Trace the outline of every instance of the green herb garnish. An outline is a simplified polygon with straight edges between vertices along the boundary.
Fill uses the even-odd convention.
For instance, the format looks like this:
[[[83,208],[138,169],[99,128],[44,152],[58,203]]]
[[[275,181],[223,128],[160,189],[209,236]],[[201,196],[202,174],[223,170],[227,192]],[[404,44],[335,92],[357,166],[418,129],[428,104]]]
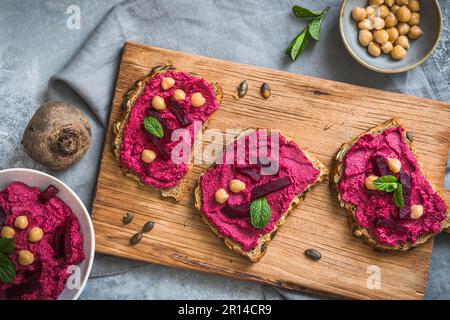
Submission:
[[[318,41],[320,37],[320,33],[321,25],[326,14],[330,7],[328,7],[321,11],[313,11],[299,6],[295,6],[291,9],[294,15],[299,18],[311,18],[313,19],[309,24],[290,44],[285,53],[290,56],[292,60],[296,60],[300,56],[304,50],[310,38],[312,38],[317,41]]]
[[[256,199],[251,202],[250,207],[250,214],[251,222],[252,226],[258,229],[265,227],[269,222],[270,221],[271,213],[271,209],[266,197],[262,197]]]
[[[388,193],[393,193],[393,199],[395,204],[398,208],[402,208],[404,205],[403,188],[401,182],[394,176],[388,175],[386,176],[382,176],[377,179],[373,181],[374,186],[379,190],[384,191]]]
[[[5,255],[12,253],[14,250],[14,243],[13,239],[7,238],[0,238],[0,282],[12,282],[16,274],[15,266],[9,257]]]
[[[157,118],[150,116],[149,116],[144,119],[143,124],[144,127],[149,133],[158,138],[160,138],[164,137],[164,132],[162,126],[160,122]]]

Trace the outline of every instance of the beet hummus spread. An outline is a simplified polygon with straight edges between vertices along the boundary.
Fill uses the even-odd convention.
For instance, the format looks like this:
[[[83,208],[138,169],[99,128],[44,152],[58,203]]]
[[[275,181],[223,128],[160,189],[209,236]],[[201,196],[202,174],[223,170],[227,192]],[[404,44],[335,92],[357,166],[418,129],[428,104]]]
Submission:
[[[256,247],[260,236],[270,232],[274,229],[276,223],[288,209],[293,199],[303,193],[309,185],[315,183],[320,172],[300,149],[295,142],[287,140],[277,132],[271,133],[278,136],[279,156],[275,158],[272,149],[272,140],[269,135],[265,139],[260,139],[260,129],[235,141],[227,147],[227,151],[222,155],[222,164],[217,164],[202,175],[200,183],[201,191],[201,210],[207,218],[209,222],[218,232],[221,236],[229,238],[241,245],[243,250],[248,251]],[[267,225],[261,228],[255,228],[250,221],[248,204],[255,198],[264,193],[267,193],[266,198],[271,210],[271,215]],[[267,152],[262,156],[266,158],[265,162],[278,163],[278,170],[270,175],[260,175],[262,164],[249,161],[250,157],[261,158],[261,153],[257,157],[258,151],[265,144]],[[232,179],[237,179],[245,183],[245,189],[237,193],[231,192],[229,184]],[[229,194],[226,204],[219,204],[215,198],[216,191],[222,188]],[[238,142],[245,138],[245,162],[238,161],[238,155],[242,156],[243,152],[238,152]],[[234,151],[234,161],[225,162],[230,149]],[[249,139],[256,141],[257,149],[250,147]],[[230,207],[235,208],[229,212]]]
[[[418,161],[405,141],[403,127],[394,127],[385,130],[377,135],[369,133],[364,135],[356,141],[346,154],[344,161],[344,171],[338,186],[343,201],[353,204],[356,208],[355,216],[359,225],[364,228],[380,243],[391,247],[410,243],[414,244],[421,235],[437,233],[441,231],[441,223],[446,217],[447,205],[433,189],[430,183],[421,173]],[[375,190],[368,190],[365,181],[369,175],[389,175],[397,177],[403,188],[404,207],[397,206],[391,193]],[[384,164],[390,159],[396,159],[400,171],[395,173]],[[421,210],[413,210],[414,207],[419,207]]]
[[[14,242],[14,251],[8,255],[17,270],[12,283],[0,282],[0,299],[20,299],[27,300],[38,299],[42,300],[57,299],[63,290],[67,279],[70,275],[67,271],[69,266],[78,264],[84,260],[82,235],[80,231],[79,223],[69,207],[60,199],[56,195],[58,189],[52,185],[42,192],[37,188],[28,186],[20,182],[14,182],[7,186],[0,194],[0,206],[2,237],[6,235],[3,229],[14,230],[10,237]],[[20,252],[28,252],[27,258],[30,254],[33,259],[24,262]],[[23,224],[24,219],[27,223]]]
[[[188,73],[170,70],[163,73],[157,74],[149,79],[143,92],[134,103],[124,130],[120,153],[120,163],[123,168],[130,170],[138,175],[143,183],[160,189],[174,187],[187,174],[190,155],[181,155],[188,160],[181,163],[174,163],[170,157],[172,150],[181,140],[171,141],[171,134],[174,129],[185,128],[189,134],[189,141],[185,141],[183,136],[183,142],[192,145],[198,132],[194,131],[195,123],[200,124],[200,128],[214,111],[218,109],[218,103],[212,86],[204,79],[192,75]],[[160,139],[150,136],[148,131],[143,126],[144,119],[151,114],[160,119],[164,128],[165,137]],[[152,105],[154,96],[161,97],[165,104],[164,108],[157,109]],[[155,156],[150,163],[143,161],[142,152],[149,149]],[[194,94],[204,98],[204,103],[200,106],[193,106],[193,100]],[[170,88],[163,88],[162,81],[170,78],[172,82]],[[181,90],[185,97],[174,99]],[[175,104],[174,108],[170,107]]]

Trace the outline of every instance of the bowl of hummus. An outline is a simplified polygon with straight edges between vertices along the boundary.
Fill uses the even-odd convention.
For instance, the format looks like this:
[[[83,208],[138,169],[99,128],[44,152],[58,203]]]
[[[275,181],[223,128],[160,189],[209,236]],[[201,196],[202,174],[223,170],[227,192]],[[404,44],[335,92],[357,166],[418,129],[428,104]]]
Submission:
[[[88,211],[77,195],[66,185],[61,181],[45,173],[29,169],[16,168],[12,169],[0,170],[0,300],[74,300],[78,298],[84,288],[90,273],[94,257],[95,245],[94,231]]]

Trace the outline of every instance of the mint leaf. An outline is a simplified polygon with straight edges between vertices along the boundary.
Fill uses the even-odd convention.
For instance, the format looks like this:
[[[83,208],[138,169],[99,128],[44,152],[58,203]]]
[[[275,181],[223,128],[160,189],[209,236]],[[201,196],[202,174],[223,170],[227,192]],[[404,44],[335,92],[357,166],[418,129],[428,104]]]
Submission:
[[[14,240],[11,238],[0,238],[0,253],[4,254],[8,254],[13,252],[14,250]]]
[[[307,44],[309,40],[309,36],[308,27],[307,27],[292,41],[286,52],[291,58],[292,60],[296,60],[302,53],[306,47]]]
[[[295,5],[294,7],[293,5],[292,11],[295,16],[299,18],[312,18],[320,16],[322,12],[314,11],[307,9],[297,5]]]
[[[256,199],[251,202],[250,207],[250,214],[251,222],[252,226],[258,229],[265,227],[269,222],[270,221],[271,213],[270,205],[268,204],[267,199],[266,197],[262,197]]]
[[[395,176],[387,175],[389,176],[382,176],[375,180],[373,182],[376,188],[382,191],[388,192],[392,192],[396,190],[400,184]]]
[[[395,205],[399,208],[405,207],[404,206],[403,188],[402,185],[399,183],[397,188],[393,194],[393,197]]]
[[[13,263],[10,258],[9,258],[3,254],[0,254],[0,282],[12,282],[14,279],[16,272],[15,267]]]
[[[158,138],[160,138],[164,137],[164,132],[162,126],[160,122],[157,118],[151,116],[144,118],[143,124],[144,128],[151,134],[157,137]]]
[[[319,17],[318,17],[312,21],[309,27],[309,33],[313,39],[314,39],[317,41],[319,40],[320,36],[321,25],[327,12],[329,9],[329,7],[327,7],[327,8],[323,10]]]

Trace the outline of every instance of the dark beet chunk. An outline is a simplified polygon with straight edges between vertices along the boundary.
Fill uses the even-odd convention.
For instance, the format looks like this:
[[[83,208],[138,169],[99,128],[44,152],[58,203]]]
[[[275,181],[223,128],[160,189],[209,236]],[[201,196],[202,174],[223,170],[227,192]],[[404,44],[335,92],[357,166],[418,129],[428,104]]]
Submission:
[[[391,219],[387,219],[377,218],[374,222],[374,226],[377,227],[386,227],[386,228],[400,232],[405,232],[406,230],[403,226],[399,224],[395,221]]]
[[[64,249],[65,245],[64,232],[64,226],[58,226],[55,230],[55,232],[53,242],[53,248],[55,252],[54,258],[59,259],[60,259],[64,257]]]
[[[399,215],[400,219],[410,216],[411,202],[411,178],[404,170],[400,170],[400,181],[402,185],[403,189],[404,206],[403,207],[399,209]]]
[[[0,228],[3,227],[4,224],[6,220],[6,213],[3,209],[3,208],[0,207]]]
[[[73,219],[71,216],[66,218],[64,229],[64,257],[66,261],[70,261],[72,257],[71,235],[71,231],[73,223]]]
[[[385,158],[380,156],[376,156],[372,158],[372,161],[374,174],[380,177],[381,176],[391,175],[391,173],[387,166]]]
[[[169,110],[177,119],[180,124],[184,127],[192,123],[192,122],[187,115],[186,111],[185,110],[182,106],[180,106],[176,100],[172,98],[173,99],[170,99],[168,104]]]
[[[24,276],[25,281],[20,284],[14,285],[6,289],[4,293],[5,298],[9,300],[15,300],[19,299],[23,295],[32,292],[41,288],[39,280],[42,272],[42,267],[41,263],[37,262],[35,270],[29,270],[25,271]]]
[[[39,194],[39,200],[41,203],[45,203],[47,202],[60,191],[60,190],[53,185],[49,185],[44,191]]]
[[[260,172],[257,171],[250,168],[238,168],[237,170],[241,173],[248,176],[255,181],[259,181],[261,179],[261,175]]]
[[[226,204],[222,209],[222,211],[227,217],[232,218],[236,218],[247,217],[249,214],[249,205],[232,205]]]
[[[170,141],[172,133],[172,131],[169,127],[166,121],[159,113],[152,109],[151,108],[148,112],[149,116],[155,117],[160,123],[163,129],[164,135],[162,138],[158,138],[150,134],[148,134],[148,136],[155,150],[164,160],[168,160],[171,158],[169,151],[163,146],[166,144]]]
[[[264,184],[257,186],[252,189],[251,198],[253,200],[259,198],[268,194],[284,188],[290,185],[291,183],[290,178],[286,176],[281,178],[280,178]]]

